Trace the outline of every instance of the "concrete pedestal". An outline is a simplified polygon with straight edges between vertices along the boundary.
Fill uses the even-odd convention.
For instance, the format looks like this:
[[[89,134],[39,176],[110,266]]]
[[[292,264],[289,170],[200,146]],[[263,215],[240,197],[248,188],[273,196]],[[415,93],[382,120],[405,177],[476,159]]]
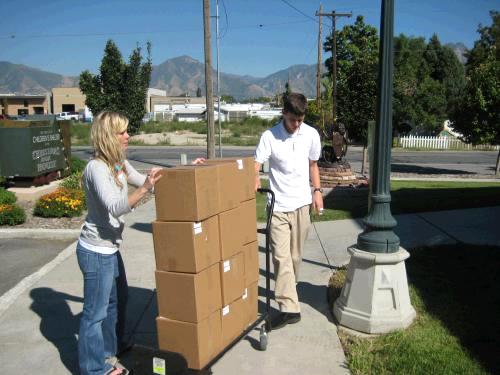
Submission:
[[[347,272],[346,281],[340,296],[334,303],[333,312],[340,325],[359,331],[372,334],[388,332],[408,327],[415,317],[416,313],[410,302],[407,279],[404,260],[409,257],[409,253],[402,248],[396,253],[376,253],[366,252],[352,247],[347,250],[352,255]]]

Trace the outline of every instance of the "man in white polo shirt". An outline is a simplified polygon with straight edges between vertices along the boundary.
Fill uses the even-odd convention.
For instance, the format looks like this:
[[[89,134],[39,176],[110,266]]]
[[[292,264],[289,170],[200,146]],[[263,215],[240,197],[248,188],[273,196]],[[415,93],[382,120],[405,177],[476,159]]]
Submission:
[[[276,329],[300,321],[300,307],[296,288],[304,243],[310,226],[310,204],[317,213],[321,214],[323,207],[323,199],[317,162],[321,152],[321,144],[318,131],[303,122],[308,103],[304,95],[292,92],[284,99],[283,117],[281,122],[263,133],[255,154],[256,189],[260,187],[259,172],[262,164],[269,159],[270,177],[270,189],[275,193],[275,205],[271,223],[270,244],[273,256],[275,284],[275,299],[279,306],[281,312],[271,320],[271,328]]]

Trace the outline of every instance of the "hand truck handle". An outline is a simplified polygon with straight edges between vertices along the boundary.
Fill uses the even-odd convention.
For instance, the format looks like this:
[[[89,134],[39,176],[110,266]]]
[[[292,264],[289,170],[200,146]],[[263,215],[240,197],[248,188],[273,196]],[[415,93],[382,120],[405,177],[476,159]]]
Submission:
[[[269,189],[265,188],[259,188],[258,187],[257,192],[262,193],[269,194],[271,198],[270,203],[267,208],[267,213],[266,228],[264,229],[259,229],[258,232],[264,234],[268,234],[270,229],[272,216],[273,215],[275,200],[275,195],[273,191]]]

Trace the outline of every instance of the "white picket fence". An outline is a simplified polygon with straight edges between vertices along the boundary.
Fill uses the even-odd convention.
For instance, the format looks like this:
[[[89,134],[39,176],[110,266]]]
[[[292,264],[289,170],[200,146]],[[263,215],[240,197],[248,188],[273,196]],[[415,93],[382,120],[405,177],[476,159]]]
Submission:
[[[498,145],[474,145],[466,143],[457,138],[447,137],[417,136],[408,135],[408,136],[398,137],[398,146],[404,148],[431,149],[456,150],[499,150],[500,146]]]

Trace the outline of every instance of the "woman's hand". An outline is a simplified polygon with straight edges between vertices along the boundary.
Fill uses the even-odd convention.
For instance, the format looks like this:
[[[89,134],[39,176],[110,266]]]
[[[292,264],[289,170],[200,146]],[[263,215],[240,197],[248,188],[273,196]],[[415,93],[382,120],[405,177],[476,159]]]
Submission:
[[[149,173],[148,172],[147,177],[143,185],[143,187],[147,189],[147,190],[151,190],[154,186],[158,180],[162,178],[161,172],[161,168],[156,167],[151,169]]]

